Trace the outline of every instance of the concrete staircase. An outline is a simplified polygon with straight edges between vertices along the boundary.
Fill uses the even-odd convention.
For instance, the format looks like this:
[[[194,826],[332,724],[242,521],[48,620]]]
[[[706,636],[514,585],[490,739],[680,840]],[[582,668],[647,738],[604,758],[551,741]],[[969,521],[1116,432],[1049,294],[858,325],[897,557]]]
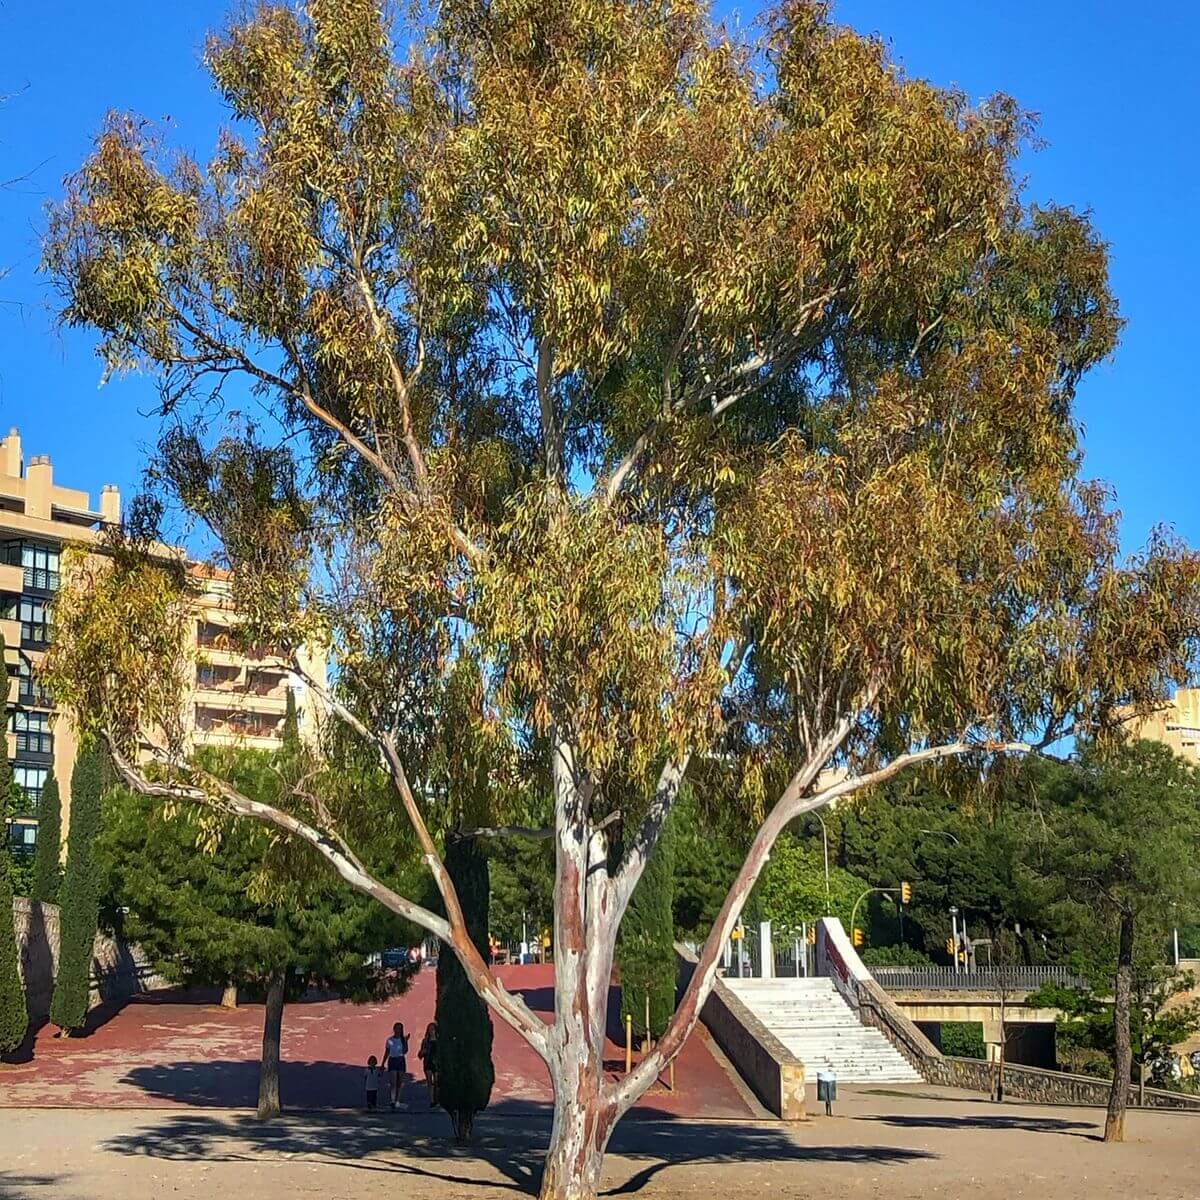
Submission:
[[[807,978],[741,979],[726,977],[723,982],[790,1051],[803,1061],[808,1082],[815,1083],[817,1071],[832,1070],[840,1082],[915,1082],[922,1078],[879,1030],[862,1025],[829,978]]]

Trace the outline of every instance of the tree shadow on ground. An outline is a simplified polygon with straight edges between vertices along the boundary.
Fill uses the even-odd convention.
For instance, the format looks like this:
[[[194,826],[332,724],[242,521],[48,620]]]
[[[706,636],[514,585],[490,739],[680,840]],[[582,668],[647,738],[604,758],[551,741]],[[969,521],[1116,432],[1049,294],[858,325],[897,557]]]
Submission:
[[[304,1156],[349,1169],[391,1173],[398,1178],[433,1178],[455,1184],[533,1194],[538,1190],[550,1125],[550,1105],[504,1101],[477,1118],[474,1143],[466,1150],[452,1144],[447,1120],[429,1115],[291,1114],[268,1124],[247,1116],[179,1114],[105,1143],[110,1152],[172,1160],[259,1161],[272,1156]],[[636,1193],[661,1171],[682,1164],[757,1161],[802,1163],[816,1161],[887,1165],[937,1157],[921,1149],[873,1145],[813,1146],[796,1141],[782,1125],[747,1125],[645,1118],[621,1123],[609,1151],[625,1158],[654,1160],[609,1193],[621,1196]],[[464,1164],[479,1160],[508,1181],[499,1185],[489,1171],[472,1175]]]
[[[48,1020],[44,1017],[36,1020],[32,1020],[28,1023],[25,1034],[20,1044],[8,1053],[0,1054],[0,1063],[15,1065],[23,1065],[32,1062],[35,1057],[36,1044],[42,1031],[48,1024]],[[4,1196],[4,1192],[0,1190],[0,1197]]]
[[[39,1193],[40,1189],[47,1189],[60,1183],[62,1176],[48,1174],[32,1175],[18,1174],[0,1169],[0,1200],[28,1200]]]
[[[888,1114],[855,1117],[859,1121],[882,1123],[899,1128],[926,1129],[981,1129],[1047,1133],[1095,1139],[1098,1126],[1094,1122],[1035,1116],[989,1114],[937,1115],[917,1115]]]
[[[260,1065],[257,1060],[210,1060],[169,1062],[131,1068],[120,1083],[134,1086],[156,1100],[212,1108],[252,1107],[256,1106]],[[308,1109],[354,1109],[363,1107],[364,1097],[363,1067],[346,1062],[319,1061],[283,1061],[280,1066],[280,1091],[286,1107],[290,1096],[301,1107]],[[428,1096],[424,1083],[411,1077],[406,1082],[402,1098],[406,1108],[428,1108]]]

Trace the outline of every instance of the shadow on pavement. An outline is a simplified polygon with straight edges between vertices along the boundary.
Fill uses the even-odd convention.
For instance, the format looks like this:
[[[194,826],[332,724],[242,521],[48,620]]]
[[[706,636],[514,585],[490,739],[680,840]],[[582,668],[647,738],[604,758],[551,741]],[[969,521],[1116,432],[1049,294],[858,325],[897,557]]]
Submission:
[[[259,1062],[254,1060],[207,1060],[170,1062],[132,1068],[123,1076],[121,1083],[135,1086],[152,1099],[211,1108],[235,1108],[254,1107],[257,1101]],[[280,1089],[285,1105],[291,1100],[300,1109],[360,1109],[363,1103],[363,1066],[343,1062],[323,1061],[284,1061],[280,1067]],[[410,1077],[406,1083],[403,1098],[408,1107],[427,1108],[427,1093],[424,1084]]]
[[[550,1106],[502,1102],[478,1117],[474,1144],[465,1150],[453,1145],[447,1117],[383,1114],[290,1114],[268,1124],[247,1116],[172,1115],[105,1144],[109,1152],[173,1160],[260,1161],[265,1157],[302,1155],[354,1170],[391,1173],[398,1177],[434,1178],[468,1187],[501,1188],[519,1193],[537,1193],[550,1124]],[[622,1123],[615,1134],[609,1152],[626,1158],[654,1160],[612,1191],[614,1195],[635,1194],[664,1169],[690,1163],[751,1161],[898,1164],[937,1157],[925,1150],[873,1145],[813,1146],[794,1140],[782,1126],[645,1119]],[[507,1180],[507,1184],[454,1171],[453,1163],[473,1160],[484,1161]]]
[[[1072,1136],[1092,1138],[1099,1127],[1093,1122],[1044,1117],[972,1114],[968,1115],[912,1115],[890,1114],[855,1117],[855,1120],[881,1123],[900,1128],[976,1129],[1005,1130],[1062,1134]]]

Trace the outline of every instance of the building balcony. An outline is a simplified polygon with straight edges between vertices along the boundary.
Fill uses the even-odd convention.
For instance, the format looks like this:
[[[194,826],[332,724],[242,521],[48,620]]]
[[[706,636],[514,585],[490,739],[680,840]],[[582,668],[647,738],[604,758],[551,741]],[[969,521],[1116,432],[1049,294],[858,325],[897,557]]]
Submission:
[[[18,595],[24,591],[24,572],[22,566],[5,563],[0,563],[0,593],[6,593]]]
[[[22,642],[21,622],[15,618],[0,618],[0,632],[3,636],[4,640],[7,660],[12,664],[18,661],[18,651]]]
[[[271,751],[279,750],[283,740],[279,734],[268,734],[261,732],[252,733],[227,727],[216,726],[205,729],[198,727],[194,730],[193,740],[196,745],[203,746],[235,747]]]
[[[209,685],[198,685],[193,697],[197,705],[225,713],[229,712],[244,713],[249,712],[283,716],[286,712],[286,691],[259,693],[253,690],[247,690],[243,684],[220,688]]]

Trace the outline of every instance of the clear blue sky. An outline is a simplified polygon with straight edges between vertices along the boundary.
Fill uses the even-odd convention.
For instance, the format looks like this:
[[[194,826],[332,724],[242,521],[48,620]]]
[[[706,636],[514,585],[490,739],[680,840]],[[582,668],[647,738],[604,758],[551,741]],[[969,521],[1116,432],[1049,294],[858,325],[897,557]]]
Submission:
[[[1117,357],[1083,382],[1078,410],[1086,428],[1087,473],[1114,483],[1126,518],[1125,545],[1135,548],[1158,521],[1172,523],[1192,544],[1200,544],[1200,491],[1191,482],[1197,470],[1193,386],[1200,252],[1200,159],[1196,129],[1200,105],[1200,13],[1184,0],[1132,5],[1109,0],[909,0],[844,0],[835,9],[840,21],[883,36],[910,74],[961,87],[974,98],[1005,90],[1042,117],[1041,132],[1049,146],[1027,159],[1030,196],[1090,209],[1112,248],[1114,283],[1129,322]],[[174,122],[177,143],[205,158],[223,114],[198,63],[204,35],[226,12],[224,0],[172,4],[157,0],[0,1],[0,117],[0,181],[26,176],[0,193],[0,265],[11,269],[0,283],[0,429],[20,425],[28,453],[51,453],[60,480],[96,492],[104,481],[134,486],[156,423],[139,414],[152,408],[155,393],[145,380],[119,380],[98,391],[99,371],[87,338],[54,330],[49,287],[35,272],[43,206],[58,193],[61,177],[79,164],[106,109],[120,107]],[[722,11],[752,15],[756,5],[721,4]]]

